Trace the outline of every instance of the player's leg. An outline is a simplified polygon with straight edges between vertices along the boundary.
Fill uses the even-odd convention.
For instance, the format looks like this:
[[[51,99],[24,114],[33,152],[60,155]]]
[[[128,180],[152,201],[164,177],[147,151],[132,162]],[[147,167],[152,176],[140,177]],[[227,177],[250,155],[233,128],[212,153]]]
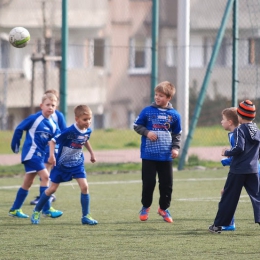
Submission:
[[[30,205],[36,205],[38,202],[40,198],[41,192],[42,194],[41,187],[40,185],[39,190],[39,195],[35,197],[35,199],[31,201],[30,200]],[[48,172],[49,173],[50,173],[52,169],[52,165],[48,163],[47,159],[48,159],[46,155],[45,160],[45,166]],[[53,193],[51,197],[51,202],[54,202],[56,199],[56,197]],[[40,182],[41,182],[41,178],[39,177]]]
[[[145,221],[148,219],[148,215],[150,210],[150,206],[152,205],[154,189],[156,185],[156,163],[155,161],[142,159],[142,197],[141,199],[142,207],[139,214],[139,218],[141,221]]]
[[[245,174],[233,174],[229,172],[224,188],[224,192],[219,203],[218,207],[218,211],[215,218],[213,225],[209,226],[209,231],[215,233],[221,233],[222,229],[222,226],[228,226],[230,223],[233,217],[240,197],[241,191],[244,185],[245,178]]]
[[[98,224],[98,221],[92,218],[90,214],[90,197],[88,184],[86,178],[75,178],[78,183],[79,186],[81,191],[80,198],[82,210],[82,220],[81,218],[82,224],[92,225],[94,225]]]
[[[50,187],[49,187],[45,189],[41,189],[42,192],[39,200],[33,211],[33,213],[31,217],[31,220],[32,224],[39,224],[40,218],[40,212],[42,211],[43,216],[48,217],[55,218],[59,217],[63,215],[63,211],[56,210],[52,207],[51,206],[51,196],[57,189],[61,181],[60,177],[62,173],[61,174],[58,170],[56,171],[54,170],[51,176],[52,180]],[[37,173],[39,174],[39,176],[44,180],[46,176],[46,172],[42,171],[41,171]]]
[[[168,208],[170,207],[171,200],[172,194],[173,181],[173,177],[172,162],[170,161],[164,161],[162,162],[157,162],[157,168],[159,183],[159,193],[160,191],[159,205],[158,214],[163,217],[164,221],[171,223],[173,222],[171,215]]]
[[[234,231],[236,230],[235,221],[235,217],[234,215],[229,225],[227,226],[222,226],[222,231]],[[221,192],[221,196],[223,195],[224,191],[224,189],[222,189]]]
[[[29,168],[28,170],[29,172],[26,173],[24,177],[23,183],[22,185],[17,192],[16,197],[12,206],[9,211],[9,216],[21,218],[28,218],[29,216],[23,213],[21,208],[29,192],[29,189],[31,186],[35,177],[38,174],[35,172],[30,172]]]
[[[244,186],[250,198],[253,208],[254,213],[254,217],[255,223],[259,223],[260,225],[260,197],[259,182],[259,178],[258,174],[247,174],[246,176],[246,180]]]

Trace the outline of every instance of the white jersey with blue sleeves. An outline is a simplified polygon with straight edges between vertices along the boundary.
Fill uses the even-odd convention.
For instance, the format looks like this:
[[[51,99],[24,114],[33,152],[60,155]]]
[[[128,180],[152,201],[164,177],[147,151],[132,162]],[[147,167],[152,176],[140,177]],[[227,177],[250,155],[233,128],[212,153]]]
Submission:
[[[25,161],[30,160],[35,157],[39,157],[44,158],[45,154],[45,150],[47,145],[51,138],[58,134],[60,131],[55,121],[50,117],[49,119],[44,117],[40,112],[35,114],[31,115],[24,120],[19,124],[15,130],[12,141],[11,146],[13,151],[17,153],[19,151],[20,143],[23,133],[23,131],[26,131],[26,135],[22,150],[22,162]]]
[[[70,168],[79,166],[84,164],[84,157],[82,149],[86,141],[89,140],[92,130],[89,128],[85,130],[80,130],[77,126],[76,124],[73,124],[52,139],[55,142],[59,145],[58,153],[56,157],[57,164],[56,162],[57,167],[65,167],[70,169]]]

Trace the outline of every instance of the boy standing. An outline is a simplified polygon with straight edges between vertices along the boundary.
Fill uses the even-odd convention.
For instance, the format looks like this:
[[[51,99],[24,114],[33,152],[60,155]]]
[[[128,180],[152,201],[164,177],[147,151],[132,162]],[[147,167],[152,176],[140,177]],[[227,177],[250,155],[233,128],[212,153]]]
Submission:
[[[230,165],[230,169],[224,188],[224,192],[219,203],[218,211],[213,224],[207,229],[213,233],[221,233],[222,227],[229,225],[235,212],[240,196],[242,189],[244,186],[250,198],[253,207],[255,223],[260,223],[260,197],[259,188],[258,165],[260,145],[260,131],[252,121],[254,120],[256,112],[254,104],[249,100],[245,100],[240,103],[237,109],[238,119],[240,124],[234,131],[235,146],[230,149],[223,149],[222,156],[233,157]]]
[[[53,119],[52,116],[56,108],[57,102],[57,98],[53,93],[43,94],[42,102],[40,106],[41,109],[41,113],[37,113],[30,116],[21,122],[16,128],[12,139],[11,146],[13,152],[17,153],[19,152],[20,142],[24,131],[26,131],[26,135],[22,150],[22,161],[26,172],[23,183],[17,193],[14,203],[9,212],[9,216],[21,218],[29,218],[29,216],[23,213],[21,208],[27,196],[36,175],[40,176],[40,190],[42,193],[48,188],[49,182],[49,174],[44,163],[45,149],[52,137],[59,133],[60,131]],[[63,212],[53,209],[50,205],[49,201],[43,208],[43,215],[55,218],[61,216]]]
[[[148,215],[153,198],[153,194],[156,183],[156,175],[158,172],[160,197],[159,202],[158,214],[163,217],[164,221],[171,223],[173,222],[171,215],[168,209],[171,201],[173,180],[172,161],[173,159],[178,157],[180,147],[181,127],[181,121],[179,113],[174,109],[169,101],[171,100],[175,93],[175,86],[167,81],[165,81],[158,84],[155,88],[155,101],[149,106],[144,108],[134,123],[134,130],[141,135],[141,148],[140,146],[142,162],[142,197],[141,201],[143,205],[139,217],[141,221],[145,221],[148,219]]]
[[[228,135],[229,141],[231,148],[235,146],[235,140],[234,142],[233,132],[235,128],[239,125],[237,113],[237,108],[235,107],[229,107],[231,108],[227,108],[222,111],[222,117],[221,124],[224,129],[224,130],[229,131]],[[222,231],[233,231],[236,229],[235,226],[235,221],[234,217],[233,217],[229,226],[222,226]],[[230,166],[230,162],[231,164],[232,157],[226,157],[222,159],[221,162],[223,166]],[[224,188],[221,192],[221,196],[223,194],[224,190]]]
[[[78,105],[74,110],[76,122],[72,125],[53,138],[50,143],[50,152],[49,163],[54,166],[50,174],[51,184],[49,188],[42,193],[40,199],[34,209],[31,219],[32,224],[39,224],[40,218],[40,213],[44,205],[49,199],[52,194],[56,191],[60,183],[70,181],[74,178],[78,183],[81,190],[80,198],[82,210],[82,216],[81,220],[82,224],[95,225],[99,223],[91,217],[89,208],[90,200],[89,189],[86,177],[86,173],[84,167],[84,156],[82,150],[84,145],[90,153],[91,158],[90,159],[93,164],[96,160],[92,148],[88,140],[89,140],[92,130],[89,128],[91,123],[92,116],[92,112],[88,106],[84,105]],[[56,158],[54,152],[55,148],[55,144],[59,144],[58,153]]]

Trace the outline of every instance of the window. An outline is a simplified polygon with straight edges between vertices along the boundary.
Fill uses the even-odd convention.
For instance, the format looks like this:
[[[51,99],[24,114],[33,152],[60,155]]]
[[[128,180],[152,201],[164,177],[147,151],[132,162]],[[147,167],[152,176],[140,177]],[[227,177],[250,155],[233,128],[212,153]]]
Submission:
[[[252,65],[259,65],[260,63],[260,38],[252,38],[248,40],[249,46],[249,50],[248,63]]]
[[[129,61],[129,73],[134,74],[147,74],[151,72],[151,38],[137,37],[135,38],[131,38],[130,41],[130,51],[129,56],[130,54]]]
[[[176,44],[173,43],[175,43],[173,39],[168,39],[166,43],[166,64],[168,67],[172,67],[176,66],[177,60],[177,49]]]
[[[88,47],[87,56],[87,62],[89,67],[92,68],[93,66],[98,67],[107,67],[108,65],[108,52],[109,50],[107,44],[107,40],[105,39],[91,39],[87,41],[87,49]]]

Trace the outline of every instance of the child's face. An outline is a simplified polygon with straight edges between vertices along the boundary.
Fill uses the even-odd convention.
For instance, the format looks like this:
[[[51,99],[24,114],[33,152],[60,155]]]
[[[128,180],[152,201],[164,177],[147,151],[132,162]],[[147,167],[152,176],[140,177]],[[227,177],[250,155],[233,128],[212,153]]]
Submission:
[[[76,123],[79,129],[84,130],[90,127],[92,118],[92,114],[86,114],[88,115],[83,115],[79,117],[75,117]]]
[[[233,124],[232,125],[232,121],[227,119],[225,115],[222,115],[222,117],[221,124],[224,129],[230,131]]]
[[[40,103],[40,107],[42,111],[42,114],[45,116],[43,117],[49,118],[55,111],[57,105],[57,101],[48,99],[46,99],[41,105]]]
[[[166,96],[166,95],[160,92],[155,92],[155,96],[154,99],[157,106],[163,107],[167,107],[168,103],[169,102],[171,98]]]

